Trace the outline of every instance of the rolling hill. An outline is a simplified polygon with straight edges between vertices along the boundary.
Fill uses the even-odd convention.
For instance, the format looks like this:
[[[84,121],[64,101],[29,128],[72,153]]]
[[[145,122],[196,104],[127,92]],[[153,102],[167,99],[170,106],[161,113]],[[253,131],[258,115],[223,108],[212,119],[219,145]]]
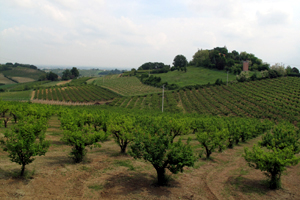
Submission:
[[[223,83],[227,81],[227,73],[224,71],[208,69],[209,68],[199,67],[190,66],[187,68],[187,72],[180,71],[174,70],[176,71],[170,71],[167,73],[155,74],[151,74],[158,77],[160,77],[162,82],[168,82],[168,84],[175,84],[179,86],[179,87],[183,87],[189,85],[194,85],[198,84],[200,85],[209,84],[207,83],[213,84],[218,79],[222,79]],[[236,75],[229,73],[228,76],[228,81],[232,81],[236,80]]]
[[[41,75],[45,74],[46,73],[40,70],[27,68],[26,67],[22,67],[18,66],[19,67],[10,67],[10,70],[1,71],[2,74],[13,79],[15,78],[13,77],[19,77],[26,78],[26,81],[24,82],[28,82],[28,80],[29,80],[33,81],[38,80]],[[16,78],[16,79],[20,79],[22,81],[20,78]]]

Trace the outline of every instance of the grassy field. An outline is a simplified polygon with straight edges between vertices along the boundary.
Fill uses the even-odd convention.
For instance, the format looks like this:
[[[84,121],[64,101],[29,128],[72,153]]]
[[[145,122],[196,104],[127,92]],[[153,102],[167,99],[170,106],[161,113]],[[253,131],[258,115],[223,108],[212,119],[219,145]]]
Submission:
[[[109,75],[107,76],[98,78],[93,80],[92,83],[93,84],[107,88],[115,92],[124,96],[130,96],[148,94],[161,92],[162,90],[161,88],[157,88],[150,86],[145,85],[141,83],[139,79],[135,77],[119,77],[119,75]]]
[[[27,90],[29,91],[12,92],[4,92],[0,93],[0,99],[5,100],[17,101],[24,100],[30,100],[31,96],[32,90]]]
[[[32,82],[36,80],[31,78],[25,77],[11,77],[11,78],[19,83],[23,83]]]
[[[225,71],[213,70],[201,67],[198,67],[190,66],[187,68],[187,72],[179,71],[171,71],[167,73],[157,74],[153,74],[154,76],[161,77],[163,83],[164,82],[168,82],[168,84],[176,84],[181,87],[189,85],[193,85],[197,84],[201,85],[209,83],[213,84],[218,78],[225,82],[227,81],[227,74]],[[228,80],[231,81],[236,80],[236,75],[230,74],[229,72],[228,76]]]
[[[7,89],[13,87],[17,85],[17,83],[14,83],[12,84],[0,85],[0,89]]]
[[[2,88],[10,91],[20,91],[33,89],[38,86],[38,87],[44,84],[50,83],[52,81],[32,81],[34,82],[29,82],[14,84],[12,84],[8,87]]]
[[[8,84],[12,84],[16,83],[14,82],[9,79],[5,77],[4,76],[1,72],[0,74],[0,83]]]
[[[39,77],[45,73],[45,72],[38,70],[22,67],[12,67],[12,70],[3,71],[2,73],[7,76],[10,77],[23,77],[30,78],[36,80],[38,80]]]

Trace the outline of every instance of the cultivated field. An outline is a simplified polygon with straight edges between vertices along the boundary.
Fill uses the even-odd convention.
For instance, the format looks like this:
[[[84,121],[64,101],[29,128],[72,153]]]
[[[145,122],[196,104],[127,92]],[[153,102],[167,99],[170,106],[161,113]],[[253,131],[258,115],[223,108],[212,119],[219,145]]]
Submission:
[[[120,154],[120,148],[111,137],[103,143],[101,148],[88,149],[87,157],[82,163],[76,164],[67,156],[72,149],[60,140],[63,134],[57,115],[50,117],[46,134],[46,139],[51,141],[51,146],[45,156],[38,156],[33,163],[27,165],[25,178],[19,178],[20,166],[10,161],[5,151],[0,150],[0,198],[43,199],[145,199],[257,199],[297,199],[300,195],[299,185],[300,181],[300,165],[289,167],[282,177],[282,183],[283,189],[273,191],[268,188],[265,175],[260,171],[249,167],[242,155],[245,147],[251,147],[262,138],[253,139],[220,153],[213,153],[212,161],[198,158],[194,167],[184,167],[184,173],[172,175],[168,186],[155,186],[156,172],[151,164],[140,159],[136,160],[126,154]],[[192,145],[195,153],[199,152],[199,143],[193,133],[182,138],[184,143],[188,137],[192,137]],[[0,128],[0,137],[4,132],[6,128]],[[9,122],[9,128],[13,125]]]
[[[14,101],[26,101],[30,100],[31,96],[32,90],[27,90],[29,91],[12,92],[4,92],[0,93],[0,100],[3,99],[1,100]]]
[[[41,100],[57,101],[72,102],[87,102],[106,101],[111,100],[114,98],[120,96],[116,94],[107,89],[92,85],[86,85],[88,86],[83,85],[85,86],[81,86],[59,87],[45,88],[37,90],[36,90],[34,95],[34,99]]]
[[[162,91],[162,89],[142,84],[138,78],[134,77],[120,77],[120,75],[110,75],[103,77],[94,80],[93,84],[100,85],[98,86],[104,87],[124,96],[143,95],[143,94],[158,93]]]
[[[250,167],[244,157],[246,147],[250,149],[266,138],[268,134],[277,134],[282,138],[269,145],[274,145],[285,139],[289,146],[275,146],[272,150],[265,147],[259,147],[265,152],[258,154],[260,161],[267,155],[275,155],[267,161],[287,160],[288,152],[292,152],[296,160],[300,157],[298,151],[300,116],[300,78],[286,77],[217,86],[202,86],[164,92],[164,110],[162,114],[162,89],[142,85],[136,77],[120,77],[120,75],[110,75],[103,78],[92,79],[85,77],[71,81],[62,86],[55,86],[57,82],[43,81],[19,84],[7,89],[23,89],[33,87],[36,91],[8,92],[0,93],[0,100],[31,100],[32,103],[24,103],[0,101],[0,140],[5,132],[26,119],[36,116],[27,128],[34,127],[34,123],[44,120],[43,125],[47,123],[46,140],[52,142],[46,156],[36,156],[33,163],[26,165],[25,176],[20,178],[20,165],[10,161],[7,153],[0,147],[0,199],[8,198],[35,199],[203,199],[299,199],[300,165],[290,166],[281,175],[282,188],[277,190],[269,190],[269,179],[259,170]],[[167,146],[172,147],[164,152],[175,152],[168,166],[177,162],[184,163],[184,159],[193,157],[196,161],[193,166],[183,168],[183,173],[171,174],[170,168],[165,170],[169,181],[167,186],[157,186],[157,172],[149,161],[133,158],[131,152],[135,148],[144,148],[155,149],[154,153],[141,154],[142,150],[138,151],[139,156],[146,155],[155,160],[160,158],[160,151]],[[82,144],[89,145],[95,138],[101,146],[91,149],[86,146],[87,153],[82,162],[76,163],[69,156],[73,148],[66,143]],[[205,159],[205,152],[217,142],[210,159]],[[192,153],[182,152],[179,147],[180,141],[186,148],[190,148]],[[121,144],[127,144],[127,153],[120,153]],[[97,134],[107,134],[100,143]],[[61,140],[68,134],[75,134],[67,140]],[[153,141],[151,145],[142,142],[146,139]],[[170,144],[166,139],[167,137],[175,139]],[[8,120],[8,128],[2,127]],[[41,130],[37,125],[33,132]],[[56,105],[42,105],[34,103],[54,104]],[[199,143],[200,138],[208,142]],[[279,152],[279,156],[269,153]],[[169,154],[162,159],[169,159]]]
[[[4,75],[0,73],[0,83],[9,84],[15,84],[15,82],[14,82],[9,79],[5,77],[4,76]]]
[[[34,79],[26,77],[11,77],[11,78],[19,83],[24,83],[36,81]]]
[[[193,113],[213,115],[228,116],[232,115],[235,116],[245,117],[266,118],[278,120],[283,119],[290,121],[294,123],[298,123],[300,119],[300,79],[293,77],[282,77],[284,78],[270,79],[234,84],[226,86],[215,86],[204,88],[181,90],[169,92],[165,92],[164,101],[164,111],[175,112]],[[134,109],[161,110],[162,100],[162,93],[139,96],[125,97],[116,99],[110,104],[114,106]]]

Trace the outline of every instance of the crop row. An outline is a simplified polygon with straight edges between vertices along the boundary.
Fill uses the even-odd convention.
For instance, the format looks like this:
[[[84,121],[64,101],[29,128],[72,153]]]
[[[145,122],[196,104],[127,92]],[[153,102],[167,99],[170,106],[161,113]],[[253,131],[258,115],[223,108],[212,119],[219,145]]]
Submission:
[[[90,85],[86,85],[88,86],[81,86],[61,87],[43,88],[36,90],[34,98],[36,99],[45,100],[63,101],[70,102],[88,102],[101,101],[105,101],[110,100],[116,97],[118,97],[118,95],[114,93],[107,89],[96,86]]]
[[[98,78],[95,82],[96,85],[107,88],[120,94],[124,96],[148,94],[161,92],[162,89],[142,84],[138,78],[134,77],[127,77],[109,76],[105,76],[107,77]]]
[[[174,112],[183,111],[189,113],[209,114],[216,115],[226,116],[230,115],[244,117],[267,118],[275,120],[285,119],[292,122],[297,122],[300,118],[300,89],[300,79],[295,77],[283,77],[285,78],[272,79],[268,79],[243,83],[234,84],[226,86],[214,86],[197,90],[195,89],[188,89],[169,92],[165,92],[164,99],[164,111]],[[121,98],[109,104],[113,106],[119,106],[132,109],[137,109],[160,110],[162,102],[161,94],[149,94],[144,96]],[[134,100],[134,104],[130,102]]]

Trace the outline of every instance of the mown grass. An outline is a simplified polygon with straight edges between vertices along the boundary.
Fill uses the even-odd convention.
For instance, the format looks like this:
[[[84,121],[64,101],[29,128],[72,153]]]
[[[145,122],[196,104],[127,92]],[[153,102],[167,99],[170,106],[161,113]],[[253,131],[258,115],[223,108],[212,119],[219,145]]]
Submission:
[[[222,79],[223,83],[227,81],[227,73],[224,71],[208,69],[207,68],[190,66],[188,67],[187,68],[187,72],[181,71],[171,71],[167,73],[157,74],[153,74],[154,76],[161,77],[163,83],[164,82],[168,82],[168,84],[176,84],[180,87],[183,87],[189,85],[193,85],[197,84],[201,85],[208,84],[208,83],[213,84],[218,79]],[[236,75],[228,73],[228,81],[232,81],[236,80]]]
[[[4,75],[0,73],[0,83],[8,84],[12,84],[16,83],[14,82],[9,79],[5,77],[4,76]]]

